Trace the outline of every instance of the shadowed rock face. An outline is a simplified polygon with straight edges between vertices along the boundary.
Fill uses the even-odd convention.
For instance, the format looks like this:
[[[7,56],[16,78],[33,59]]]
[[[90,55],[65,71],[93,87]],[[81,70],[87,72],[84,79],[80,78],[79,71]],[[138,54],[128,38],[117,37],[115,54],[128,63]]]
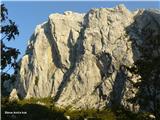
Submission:
[[[21,65],[17,82],[16,83],[16,87],[19,95],[24,98],[37,97],[39,98],[52,96],[58,106],[65,107],[70,106],[77,109],[86,108],[94,108],[101,109],[106,106],[119,106],[120,104],[133,111],[138,111],[142,108],[139,102],[140,98],[133,102],[129,102],[130,99],[134,98],[139,92],[140,87],[136,87],[135,84],[142,82],[143,75],[132,71],[133,68],[138,69],[137,61],[145,58],[141,57],[145,54],[150,55],[151,58],[160,56],[160,49],[158,45],[160,42],[160,38],[156,37],[160,34],[160,11],[152,10],[140,10],[133,12],[131,12],[122,5],[120,5],[115,8],[108,8],[92,9],[86,14],[82,14],[71,12],[66,12],[63,14],[53,14],[49,16],[49,21],[37,26],[28,44],[26,52],[21,61],[20,65]],[[148,44],[146,43],[150,36],[156,45],[155,49],[152,43]],[[141,48],[146,48],[144,49],[151,53],[142,52]],[[159,91],[159,85],[156,89],[157,94]],[[145,92],[150,94],[147,88]],[[148,110],[153,106],[151,103]],[[151,46],[153,50],[149,51]],[[157,95],[157,100],[159,100]]]

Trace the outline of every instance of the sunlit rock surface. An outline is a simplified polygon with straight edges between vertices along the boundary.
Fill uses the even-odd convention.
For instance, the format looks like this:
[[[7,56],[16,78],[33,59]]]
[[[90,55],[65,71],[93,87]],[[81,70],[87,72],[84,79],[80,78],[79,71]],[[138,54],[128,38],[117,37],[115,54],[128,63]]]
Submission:
[[[16,88],[20,97],[25,98],[37,97],[40,98],[52,96],[57,106],[64,107],[68,107],[76,109],[89,108],[94,108],[101,109],[107,106],[117,106],[121,105],[133,111],[138,111],[141,107],[138,99],[134,102],[129,102],[129,100],[135,97],[140,88],[135,86],[135,84],[141,81],[142,76],[130,70],[136,66],[135,63],[142,58],[143,54],[140,48],[147,45],[144,44],[149,37],[154,39],[159,45],[160,41],[159,36],[160,32],[160,10],[139,10],[132,12],[127,9],[122,4],[114,8],[103,8],[91,9],[88,13],[84,14],[72,12],[70,11],[63,14],[51,14],[47,22],[37,26],[33,34],[28,43],[27,50],[20,63],[20,69],[18,79],[16,83]],[[153,52],[151,57],[160,57],[160,48],[158,45],[155,49],[151,43],[148,46],[154,48],[148,52]],[[154,106],[151,100],[146,109],[150,110]],[[160,86],[156,89],[158,91]],[[145,90],[150,94],[147,89]]]

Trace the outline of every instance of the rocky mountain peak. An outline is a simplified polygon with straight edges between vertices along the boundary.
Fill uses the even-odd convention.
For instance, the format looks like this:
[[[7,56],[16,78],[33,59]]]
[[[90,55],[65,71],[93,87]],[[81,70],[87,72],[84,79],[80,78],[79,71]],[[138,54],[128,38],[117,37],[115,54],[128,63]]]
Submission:
[[[100,8],[92,9],[86,14],[77,13],[70,11],[60,14],[55,13],[50,15],[48,21],[36,27],[35,31],[30,39],[26,52],[21,61],[19,74],[17,82],[15,83],[15,87],[19,95],[24,98],[29,98],[34,97],[41,98],[49,96],[53,98],[57,106],[64,107],[70,106],[77,109],[88,108],[94,108],[101,109],[107,106],[115,106],[121,105],[133,111],[137,111],[141,109],[152,110],[153,106],[153,101],[149,100],[147,107],[141,107],[139,102],[143,99],[138,99],[133,103],[128,101],[134,97],[140,92],[140,87],[136,87],[135,84],[140,83],[144,75],[133,71],[138,67],[137,61],[144,59],[146,54],[151,58],[160,58],[160,48],[159,44],[160,36],[160,10],[139,10],[135,12],[130,11],[123,5],[119,5],[114,8]],[[151,86],[147,87],[144,85],[146,89],[142,92],[146,92],[151,95],[153,94],[149,92]],[[156,65],[160,65],[158,61]]]

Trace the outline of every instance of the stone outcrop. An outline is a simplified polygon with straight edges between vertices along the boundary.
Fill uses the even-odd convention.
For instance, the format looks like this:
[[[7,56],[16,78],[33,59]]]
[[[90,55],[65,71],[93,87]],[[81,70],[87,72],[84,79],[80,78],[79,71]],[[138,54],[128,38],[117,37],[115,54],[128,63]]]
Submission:
[[[19,100],[17,93],[17,90],[15,89],[13,89],[10,94],[9,99],[10,101]]]
[[[16,88],[20,97],[27,98],[36,97],[40,98],[52,96],[57,106],[64,107],[68,107],[77,109],[88,108],[94,108],[101,109],[107,106],[117,106],[121,105],[133,111],[138,111],[143,107],[139,104],[140,98],[130,102],[130,100],[136,97],[139,92],[140,87],[135,86],[139,83],[142,83],[143,75],[135,71],[139,71],[137,61],[141,61],[143,54],[148,54],[152,58],[160,56],[160,46],[157,45],[160,43],[160,19],[160,10],[139,10],[132,12],[127,9],[122,4],[114,8],[109,8],[91,9],[87,14],[83,14],[72,12],[66,12],[63,14],[51,14],[48,21],[36,27],[35,31],[29,41],[27,48],[26,53],[22,58],[20,64],[20,69],[18,79],[16,83]],[[153,106],[153,101],[150,99],[149,108],[144,108],[150,111]],[[148,44],[147,43],[148,38],[152,38],[152,43]],[[141,48],[146,48],[144,49],[151,53],[143,52]],[[157,100],[159,100],[160,96],[157,95]],[[157,93],[160,86],[157,86]],[[146,93],[150,94],[146,88]],[[154,44],[156,44],[156,48],[154,48]],[[159,62],[157,62],[158,66]],[[158,82],[159,78],[157,78]]]

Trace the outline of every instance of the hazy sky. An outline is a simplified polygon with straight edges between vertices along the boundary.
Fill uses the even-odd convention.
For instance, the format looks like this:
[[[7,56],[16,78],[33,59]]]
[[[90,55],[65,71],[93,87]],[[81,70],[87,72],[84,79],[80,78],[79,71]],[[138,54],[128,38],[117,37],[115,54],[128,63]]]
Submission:
[[[90,2],[79,1],[77,2],[66,2],[62,1],[60,2],[4,2],[8,10],[9,14],[9,18],[15,21],[18,26],[20,33],[20,34],[17,38],[16,36],[16,40],[11,42],[7,43],[7,45],[18,48],[19,49],[21,53],[20,57],[25,54],[24,53],[27,45],[27,43],[37,24],[40,24],[48,19],[48,16],[53,13],[62,13],[65,11],[73,11],[85,13],[91,9],[91,8],[110,7],[114,7],[118,4],[122,3],[125,4],[126,7],[131,10],[134,10],[138,8],[160,8],[160,2],[156,1],[158,2],[141,2],[143,1],[137,2],[128,2],[130,1],[123,2],[118,1],[120,2],[109,1],[111,2],[106,1],[96,2],[98,1]]]

